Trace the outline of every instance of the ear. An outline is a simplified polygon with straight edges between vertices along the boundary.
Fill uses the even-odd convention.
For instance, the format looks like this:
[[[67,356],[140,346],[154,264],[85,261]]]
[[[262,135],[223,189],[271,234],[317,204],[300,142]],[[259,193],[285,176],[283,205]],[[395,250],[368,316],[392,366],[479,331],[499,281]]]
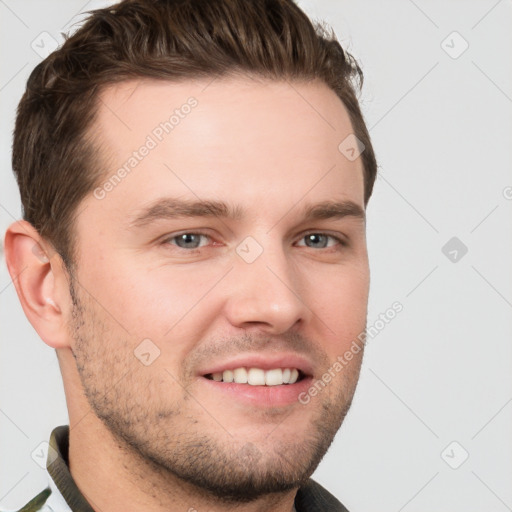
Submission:
[[[14,223],[8,228],[5,238],[5,252],[7,267],[26,316],[43,341],[49,346],[57,349],[70,346],[66,318],[71,306],[67,273],[61,257],[48,242],[44,240],[30,223],[22,220]]]

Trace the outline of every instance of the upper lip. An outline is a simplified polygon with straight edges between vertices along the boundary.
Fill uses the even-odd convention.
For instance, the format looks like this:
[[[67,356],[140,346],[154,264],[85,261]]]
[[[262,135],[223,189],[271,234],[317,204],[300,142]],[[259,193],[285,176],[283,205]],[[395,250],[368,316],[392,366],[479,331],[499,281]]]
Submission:
[[[313,370],[311,362],[303,357],[293,353],[284,353],[274,354],[257,353],[255,354],[242,354],[210,364],[199,370],[199,374],[203,376],[215,373],[220,373],[226,370],[232,370],[243,367],[250,368],[259,368],[264,370],[268,370],[278,368],[295,368],[301,371],[306,376],[312,375]]]

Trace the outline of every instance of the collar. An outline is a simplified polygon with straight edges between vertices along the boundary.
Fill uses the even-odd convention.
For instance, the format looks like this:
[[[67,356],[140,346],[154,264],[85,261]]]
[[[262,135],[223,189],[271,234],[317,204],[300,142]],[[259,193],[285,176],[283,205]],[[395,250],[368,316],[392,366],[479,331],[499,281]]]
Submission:
[[[59,426],[53,430],[50,439],[50,446],[56,451],[52,455],[47,464],[47,469],[58,492],[55,498],[62,506],[62,500],[60,500],[58,495],[59,493],[67,505],[72,512],[95,512],[78,488],[74,481],[69,469],[68,455],[69,443],[69,426]],[[55,510],[64,510],[60,507]],[[52,487],[52,481],[49,486]]]

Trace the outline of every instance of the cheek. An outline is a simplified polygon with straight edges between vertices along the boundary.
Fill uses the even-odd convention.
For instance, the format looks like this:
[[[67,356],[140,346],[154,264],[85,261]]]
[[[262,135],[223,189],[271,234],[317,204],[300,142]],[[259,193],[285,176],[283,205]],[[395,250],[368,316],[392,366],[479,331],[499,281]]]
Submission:
[[[185,344],[188,339],[190,344],[195,342],[209,323],[210,317],[216,312],[215,293],[208,293],[219,279],[219,271],[212,272],[211,266],[188,268],[184,266],[153,267],[146,265],[136,265],[127,261],[121,261],[107,268],[93,270],[98,299],[118,322],[136,339],[150,338],[158,344],[163,346],[171,341],[175,347]],[[208,294],[208,301],[202,299]]]
[[[328,284],[314,293],[315,299],[311,301],[315,306],[313,310],[321,321],[326,337],[330,340],[329,345],[325,347],[332,357],[335,357],[347,347],[364,332],[366,326],[369,285],[369,275],[367,270],[364,266],[352,268],[345,273],[340,272],[338,276],[332,276],[327,282]]]

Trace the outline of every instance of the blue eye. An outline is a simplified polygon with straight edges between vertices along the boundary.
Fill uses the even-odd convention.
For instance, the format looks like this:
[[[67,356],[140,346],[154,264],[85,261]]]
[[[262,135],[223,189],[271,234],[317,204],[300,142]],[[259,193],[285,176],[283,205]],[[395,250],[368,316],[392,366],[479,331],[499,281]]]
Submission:
[[[185,233],[172,237],[169,241],[175,245],[181,248],[186,249],[195,249],[201,247],[201,239],[207,239],[206,235],[201,234],[197,233]]]
[[[178,247],[182,249],[190,249],[188,250],[198,249],[207,246],[210,240],[209,236],[201,233],[193,232],[186,232],[171,237],[167,239],[167,243]],[[309,233],[302,237],[297,244],[298,246],[307,247],[315,249],[325,249],[337,246],[344,246],[345,244],[342,239],[334,236],[323,233]]]
[[[338,238],[328,235],[320,233],[312,233],[304,236],[301,240],[305,241],[304,245],[311,248],[322,249],[336,245],[344,245]]]

